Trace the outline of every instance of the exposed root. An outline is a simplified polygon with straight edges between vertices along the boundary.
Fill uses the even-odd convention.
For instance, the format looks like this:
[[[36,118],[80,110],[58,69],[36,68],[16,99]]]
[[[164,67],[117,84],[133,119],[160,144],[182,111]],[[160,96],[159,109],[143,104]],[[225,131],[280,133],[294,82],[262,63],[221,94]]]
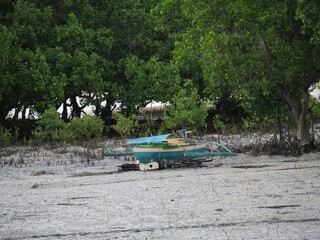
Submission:
[[[289,133],[283,134],[285,133],[281,134],[276,134],[271,137],[269,141],[263,142],[259,141],[254,144],[251,149],[250,153],[255,156],[260,155],[271,155],[300,156],[302,153],[300,146],[300,142],[298,138]]]

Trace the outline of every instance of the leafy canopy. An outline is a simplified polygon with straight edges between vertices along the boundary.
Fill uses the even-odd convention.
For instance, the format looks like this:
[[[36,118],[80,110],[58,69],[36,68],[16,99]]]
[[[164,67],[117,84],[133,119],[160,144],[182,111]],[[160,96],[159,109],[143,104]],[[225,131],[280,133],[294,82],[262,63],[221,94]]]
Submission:
[[[180,89],[177,94],[173,97],[173,101],[172,105],[166,107],[165,111],[164,122],[162,128],[163,132],[166,129],[181,129],[185,128],[190,129],[196,131],[206,126],[206,120],[208,112],[207,105],[205,101],[201,99],[196,88],[195,88],[189,79]]]

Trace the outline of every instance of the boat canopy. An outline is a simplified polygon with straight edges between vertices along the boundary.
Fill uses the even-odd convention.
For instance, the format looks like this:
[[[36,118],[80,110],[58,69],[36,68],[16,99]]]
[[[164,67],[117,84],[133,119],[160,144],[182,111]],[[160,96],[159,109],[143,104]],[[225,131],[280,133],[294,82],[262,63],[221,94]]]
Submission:
[[[170,134],[165,134],[161,135],[154,136],[139,138],[131,139],[127,140],[127,144],[130,145],[148,144],[155,143],[160,143],[164,141]]]

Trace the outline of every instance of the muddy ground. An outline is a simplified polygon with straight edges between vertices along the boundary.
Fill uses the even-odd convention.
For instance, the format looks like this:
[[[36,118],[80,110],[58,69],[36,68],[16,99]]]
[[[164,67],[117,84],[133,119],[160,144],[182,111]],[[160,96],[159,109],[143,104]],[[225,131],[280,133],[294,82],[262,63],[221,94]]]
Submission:
[[[88,159],[86,150],[79,147],[54,149],[42,148],[36,149],[25,147],[1,149],[0,174],[0,239],[320,239],[320,153],[307,154],[300,157],[266,156],[254,157],[247,154],[240,154],[235,157],[218,157],[205,167],[199,168],[172,169],[144,172],[140,171],[124,172],[117,172],[117,166],[125,162],[125,159],[101,158],[102,148],[91,152]]]

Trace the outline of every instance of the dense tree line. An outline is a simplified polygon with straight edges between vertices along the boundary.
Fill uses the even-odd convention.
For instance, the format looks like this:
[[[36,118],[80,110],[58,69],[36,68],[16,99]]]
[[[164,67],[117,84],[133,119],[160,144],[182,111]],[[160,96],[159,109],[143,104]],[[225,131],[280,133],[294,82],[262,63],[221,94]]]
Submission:
[[[1,112],[0,116],[2,121],[10,109],[15,108],[17,113],[21,111],[25,117],[24,109],[31,108],[41,114],[51,106],[58,108],[62,103],[63,107],[62,119],[68,120],[67,108],[69,104],[72,108],[72,117],[80,117],[81,111],[86,105],[91,104],[95,106],[95,113],[109,119],[116,100],[129,108],[142,104],[151,99],[158,99],[164,95],[159,91],[166,88],[165,78],[161,74],[168,73],[168,78],[175,74],[175,69],[168,63],[159,61],[157,57],[162,57],[161,49],[166,47],[158,34],[153,30],[149,12],[155,3],[151,1],[5,1],[1,19],[1,35],[3,44],[1,58]],[[152,74],[159,87],[151,88],[142,74]],[[81,105],[77,100],[77,96],[82,98]]]
[[[152,101],[168,102],[173,103],[165,111],[163,128],[183,127],[198,128],[204,127],[209,117],[213,123],[216,118],[208,113],[208,105],[221,115],[230,106],[238,110],[237,118],[245,116],[270,123],[293,120],[296,124],[302,144],[310,142],[309,126],[310,114],[310,88],[319,80],[320,64],[320,2],[312,0],[268,0],[252,1],[214,0],[210,1],[194,0],[82,0],[78,1],[70,0],[55,1],[47,0],[2,0],[1,4],[0,21],[0,106],[0,124],[5,124],[10,109],[15,109],[13,118],[18,118],[18,112],[25,118],[27,108],[41,115],[52,107],[56,109],[62,106],[62,119],[66,122],[73,118],[79,118],[84,108],[89,105],[93,105],[95,114],[103,119],[106,125],[110,125],[115,104],[120,103],[123,115],[128,117]],[[225,115],[225,119],[234,117],[229,110]],[[70,116],[67,111],[69,106],[72,111]]]

